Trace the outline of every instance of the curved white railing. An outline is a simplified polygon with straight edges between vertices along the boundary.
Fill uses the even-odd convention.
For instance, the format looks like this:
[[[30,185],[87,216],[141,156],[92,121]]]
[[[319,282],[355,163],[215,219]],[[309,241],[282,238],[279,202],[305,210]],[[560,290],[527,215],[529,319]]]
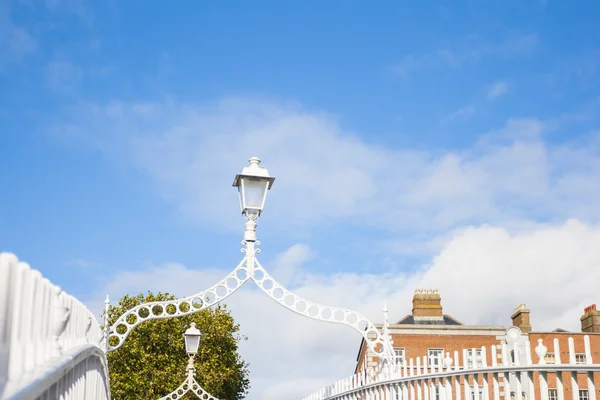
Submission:
[[[462,365],[460,361],[459,352],[455,350],[453,358],[448,352],[441,366],[429,366],[426,357],[411,359],[406,364],[383,367],[379,373],[369,370],[360,372],[350,377],[338,381],[304,398],[304,400],[437,400],[460,400],[462,395],[464,400],[491,400],[508,399],[520,392],[523,396],[513,398],[535,400],[536,393],[544,400],[549,400],[549,379],[553,382],[557,400],[565,400],[565,385],[570,389],[574,400],[581,399],[581,389],[585,392],[587,400],[596,400],[597,391],[594,373],[600,373],[600,364],[593,363],[589,337],[584,336],[585,358],[583,362],[576,361],[573,338],[568,339],[568,359],[566,364],[561,364],[559,342],[557,338],[553,340],[553,354],[558,355],[552,364],[545,363],[547,349],[540,338],[536,352],[539,359],[538,363],[533,364],[529,343],[497,346],[490,346],[492,366],[487,366],[486,347],[462,350]],[[474,363],[471,355],[476,354],[475,350],[481,351],[481,357]],[[563,384],[563,372],[571,379]],[[580,387],[579,382],[583,379],[586,383]],[[502,364],[496,363],[499,357]],[[513,353],[521,356],[512,357]],[[580,374],[585,376],[578,380]]]
[[[96,399],[110,398],[107,363],[105,354],[102,350],[104,338],[101,328],[92,312],[80,302],[43,277],[39,271],[31,269],[27,263],[21,262],[12,253],[0,253],[0,399],[32,399],[47,394],[52,398],[78,399],[87,397]]]

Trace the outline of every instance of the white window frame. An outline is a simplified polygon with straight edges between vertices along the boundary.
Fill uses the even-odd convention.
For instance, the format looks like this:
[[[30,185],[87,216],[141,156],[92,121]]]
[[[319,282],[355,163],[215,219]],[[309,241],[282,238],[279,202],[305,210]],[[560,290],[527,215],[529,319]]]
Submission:
[[[467,350],[467,364],[468,368],[474,368],[473,366],[475,365],[475,368],[483,366],[482,353],[482,352],[481,348],[473,348]]]
[[[558,390],[555,388],[549,388],[548,391],[548,400],[558,400]]]
[[[393,348],[395,356],[394,360],[396,365],[404,366],[405,364],[406,356],[405,358],[406,351],[405,353],[405,348]]]
[[[589,390],[587,389],[579,389],[579,394],[578,392],[579,398],[579,400],[589,400]]]
[[[586,364],[586,354],[584,353],[576,353],[575,356],[575,363],[578,364]]]
[[[555,354],[554,352],[548,352],[544,357],[545,362],[548,364],[554,364],[556,363],[556,359]]]
[[[484,399],[483,394],[483,388],[484,387],[480,386],[478,388],[477,398],[475,398],[475,396],[474,387],[470,387],[469,390],[470,395],[469,398],[471,400],[482,400]]]
[[[438,367],[443,366],[444,350],[443,348],[429,348],[428,351],[428,364],[431,368],[431,366]],[[431,355],[435,353],[438,355],[433,356]]]

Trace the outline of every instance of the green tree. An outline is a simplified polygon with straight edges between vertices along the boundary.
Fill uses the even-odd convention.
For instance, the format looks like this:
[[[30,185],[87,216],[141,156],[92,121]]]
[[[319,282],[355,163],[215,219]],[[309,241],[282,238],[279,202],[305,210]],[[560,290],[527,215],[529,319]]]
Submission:
[[[183,334],[193,321],[202,333],[199,350],[195,358],[195,378],[200,385],[212,395],[223,400],[235,400],[244,398],[249,389],[248,366],[238,354],[238,342],[248,339],[239,333],[239,327],[224,304],[213,309],[206,309],[187,316],[145,321],[132,330],[122,347],[108,354],[109,370],[112,398],[116,400],[141,399],[157,399],[176,389],[184,380],[187,374],[186,366],[188,359],[185,349]],[[120,299],[118,305],[109,307],[109,322],[112,326],[119,317],[128,310],[142,303],[156,301],[173,300],[174,296],[164,293],[153,294],[149,291],[146,296],[140,293],[136,296],[127,295]],[[195,395],[188,393],[184,398],[193,399]],[[173,312],[167,307],[167,312]]]

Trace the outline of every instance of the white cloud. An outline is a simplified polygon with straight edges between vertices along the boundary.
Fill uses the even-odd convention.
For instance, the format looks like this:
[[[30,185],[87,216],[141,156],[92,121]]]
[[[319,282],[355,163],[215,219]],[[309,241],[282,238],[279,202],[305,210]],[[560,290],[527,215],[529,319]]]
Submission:
[[[511,119],[502,127],[485,134],[469,148],[451,151],[424,151],[407,148],[387,149],[372,144],[341,128],[333,116],[305,109],[297,105],[264,100],[230,99],[202,106],[185,104],[170,99],[162,103],[135,103],[113,102],[106,105],[82,105],[54,130],[65,137],[83,137],[108,152],[130,162],[156,181],[159,192],[183,212],[200,223],[226,229],[238,225],[236,196],[229,183],[244,165],[247,158],[258,155],[277,179],[267,200],[267,221],[287,220],[285,226],[278,224],[273,229],[286,229],[347,221],[386,230],[421,230],[442,231],[470,223],[521,221],[528,220],[543,222],[573,217],[596,221],[600,219],[600,210],[596,206],[600,188],[596,183],[600,176],[599,144],[595,142],[552,144],[544,140],[545,124],[537,119]]]
[[[458,120],[467,120],[473,116],[477,108],[473,105],[467,105],[462,107],[443,117],[440,122],[444,124],[452,122]]]
[[[490,100],[501,96],[507,93],[508,91],[508,83],[505,81],[500,81],[492,84],[488,86],[487,91],[487,96],[488,100]]]
[[[580,331],[579,318],[585,306],[599,301],[596,288],[600,275],[600,227],[570,220],[561,225],[543,226],[512,232],[504,228],[489,226],[472,227],[455,232],[427,267],[406,275],[384,272],[377,275],[343,272],[335,274],[309,273],[301,265],[316,254],[305,245],[295,245],[266,265],[276,279],[283,278],[293,270],[292,290],[305,298],[325,304],[354,309],[363,313],[375,322],[382,322],[381,309],[384,302],[389,306],[391,319],[395,321],[411,311],[411,295],[416,287],[436,287],[440,289],[445,312],[468,324],[496,324],[508,326],[513,307],[525,302],[531,310],[532,326],[538,330],[551,330],[557,327]],[[299,398],[353,372],[360,336],[348,327],[312,321],[288,311],[269,299],[250,283],[225,302],[250,339],[241,346],[241,354],[250,364],[252,390],[249,399]],[[101,308],[104,293],[109,292],[115,301],[119,295],[145,290],[166,291],[182,296],[195,293],[211,285],[226,274],[226,270],[193,270],[178,264],[169,263],[142,271],[125,271],[116,276],[89,305]]]

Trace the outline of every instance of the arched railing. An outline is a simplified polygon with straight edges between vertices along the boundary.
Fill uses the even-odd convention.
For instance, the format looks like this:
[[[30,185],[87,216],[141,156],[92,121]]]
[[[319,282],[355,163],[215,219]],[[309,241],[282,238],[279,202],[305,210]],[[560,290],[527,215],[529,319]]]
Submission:
[[[579,355],[581,359],[577,360],[573,338],[569,338],[565,363],[561,362],[559,343],[557,337],[553,341],[552,363],[546,362],[547,348],[540,339],[535,351],[539,360],[535,364],[532,360],[529,342],[510,345],[492,346],[488,348],[466,349],[462,350],[462,364],[457,350],[452,358],[448,352],[441,366],[430,366],[427,362],[427,357],[411,359],[404,363],[385,367],[378,372],[367,370],[336,382],[308,396],[304,400],[459,400],[498,400],[502,399],[531,400],[595,400],[598,392],[596,380],[600,378],[600,364],[593,363],[589,337],[585,335],[584,342],[585,353]],[[486,351],[490,351],[491,365],[487,365]],[[481,352],[481,356],[475,363],[472,355]],[[511,353],[521,355],[521,357],[511,357]]]
[[[12,253],[0,253],[0,399],[35,399],[39,398],[58,399],[110,399],[110,394],[107,362],[105,353],[103,332],[92,312],[76,299],[64,292],[41,275],[39,271],[31,269],[27,263],[21,262]]]

